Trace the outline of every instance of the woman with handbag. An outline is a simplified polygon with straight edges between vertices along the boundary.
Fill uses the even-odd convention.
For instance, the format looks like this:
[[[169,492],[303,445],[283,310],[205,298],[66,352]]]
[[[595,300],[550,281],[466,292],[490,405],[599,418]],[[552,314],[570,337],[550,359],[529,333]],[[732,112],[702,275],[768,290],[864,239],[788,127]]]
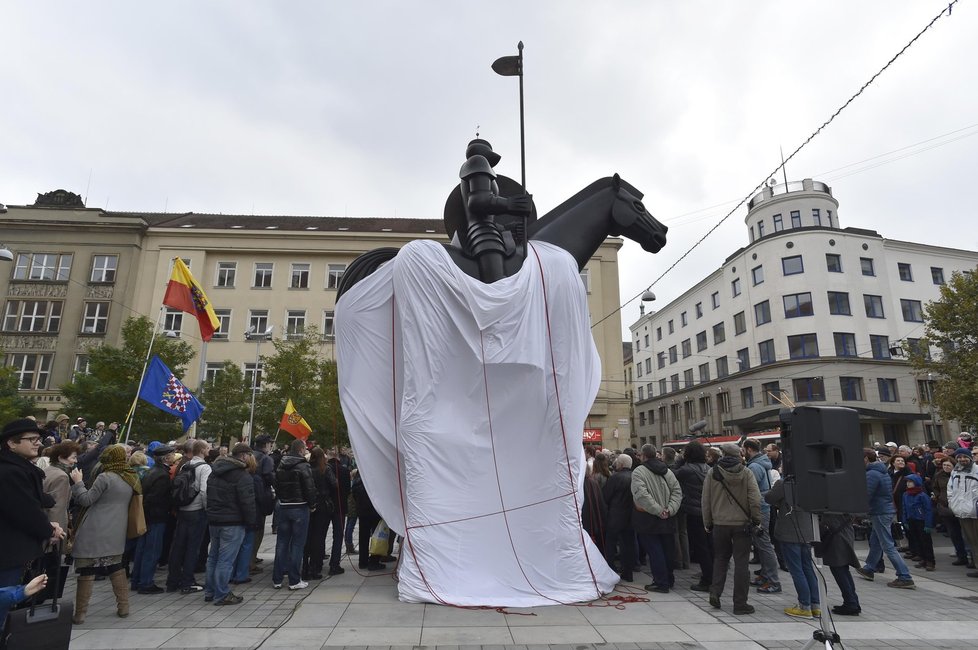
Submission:
[[[116,599],[118,617],[129,616],[129,586],[122,559],[126,545],[130,506],[134,496],[143,494],[137,474],[128,464],[124,445],[116,444],[105,448],[100,457],[101,471],[89,490],[83,483],[81,470],[76,469],[71,472],[73,499],[83,509],[78,518],[72,551],[78,576],[73,622],[78,625],[84,622],[92,592],[96,575],[108,575]]]

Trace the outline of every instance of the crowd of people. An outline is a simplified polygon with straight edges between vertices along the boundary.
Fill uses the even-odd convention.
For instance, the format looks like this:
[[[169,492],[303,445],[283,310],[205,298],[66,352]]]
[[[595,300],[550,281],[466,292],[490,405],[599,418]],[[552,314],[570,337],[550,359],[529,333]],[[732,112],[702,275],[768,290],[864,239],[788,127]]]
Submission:
[[[869,581],[884,570],[884,555],[896,574],[886,585],[898,589],[916,589],[907,560],[916,568],[933,572],[936,562],[932,535],[939,530],[949,536],[956,552],[952,565],[974,569],[974,551],[978,546],[978,468],[973,463],[970,434],[964,433],[959,439],[942,446],[935,441],[913,448],[890,443],[863,450],[869,511],[863,516],[806,513],[789,499],[781,474],[782,456],[778,444],[763,446],[755,439],[713,447],[693,439],[680,454],[668,447],[657,453],[652,444],[617,452],[587,448],[588,463],[582,524],[609,563],[628,582],[648,563],[653,582],[644,589],[665,594],[675,587],[674,569],[698,565],[697,579],[688,589],[708,593],[711,606],[720,609],[729,567],[733,561],[733,614],[742,616],[756,611],[747,601],[752,585],[759,594],[782,593],[781,572],[788,572],[798,601],[783,611],[790,617],[809,619],[821,616],[822,606],[812,554],[812,547],[834,576],[843,600],[831,609],[835,615],[860,615],[861,609],[852,572]],[[869,539],[869,552],[864,562],[859,562],[854,545],[858,534]],[[749,564],[761,565],[752,574]],[[978,570],[966,574],[978,579]],[[896,539],[907,543],[898,548]]]
[[[363,571],[382,571],[393,560],[393,543],[380,554],[370,554],[370,536],[381,519],[369,499],[350,449],[344,447],[323,449],[298,439],[279,449],[269,435],[257,436],[251,445],[239,442],[230,448],[192,437],[181,443],[154,441],[146,445],[119,443],[117,423],[89,428],[82,417],[70,428],[64,416],[42,426],[29,417],[8,423],[0,434],[0,527],[0,624],[10,607],[29,597],[39,603],[52,596],[52,576],[69,564],[77,575],[73,622],[83,625],[98,581],[108,582],[115,597],[115,614],[129,616],[131,596],[164,593],[197,594],[216,606],[237,605],[245,600],[232,590],[266,572],[258,555],[269,516],[276,536],[274,559],[269,571],[273,589],[306,590],[310,581],[345,572],[340,563],[344,555],[356,556]],[[360,520],[359,552],[352,539]],[[332,537],[327,553],[327,537],[332,526]]]

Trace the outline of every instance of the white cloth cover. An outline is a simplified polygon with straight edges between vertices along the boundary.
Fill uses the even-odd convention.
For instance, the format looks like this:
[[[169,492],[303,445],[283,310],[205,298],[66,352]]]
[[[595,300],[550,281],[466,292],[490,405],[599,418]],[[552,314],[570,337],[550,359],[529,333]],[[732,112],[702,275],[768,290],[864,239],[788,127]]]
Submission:
[[[417,240],[406,245],[396,257],[344,294],[336,306],[337,355],[341,401],[358,465],[374,505],[392,529],[406,536],[399,567],[399,594],[401,601],[520,607],[589,601],[611,591],[618,579],[581,527],[584,468],[582,430],[600,380],[600,361],[590,332],[586,296],[574,259],[566,251],[547,243],[535,243],[520,272],[488,285],[461,272],[441,244]]]

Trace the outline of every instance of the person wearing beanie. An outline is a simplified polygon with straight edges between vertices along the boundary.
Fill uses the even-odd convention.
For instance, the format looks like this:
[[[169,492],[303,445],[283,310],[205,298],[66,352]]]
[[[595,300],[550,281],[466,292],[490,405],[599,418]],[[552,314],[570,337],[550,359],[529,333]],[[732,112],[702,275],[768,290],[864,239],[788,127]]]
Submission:
[[[229,456],[220,456],[213,463],[207,486],[206,512],[210,535],[210,544],[204,589],[205,602],[213,602],[216,606],[240,604],[244,599],[230,591],[230,585],[235,563],[245,538],[247,527],[253,526],[257,518],[255,497],[254,482],[247,468],[249,459],[253,462],[251,447],[245,443],[237,443]]]
[[[930,496],[925,492],[923,479],[918,474],[909,474],[905,480],[906,487],[902,499],[902,508],[903,516],[908,528],[907,534],[917,554],[909,559],[917,561],[916,568],[923,568],[927,571],[935,571],[935,556],[931,534],[934,524],[933,510]]]
[[[971,448],[961,447],[954,452],[954,458],[956,463],[947,487],[947,496],[949,505],[952,512],[959,520],[964,538],[974,554],[978,547],[978,513],[975,508],[978,503],[978,468],[974,464]],[[969,577],[978,578],[978,570],[967,573]]]

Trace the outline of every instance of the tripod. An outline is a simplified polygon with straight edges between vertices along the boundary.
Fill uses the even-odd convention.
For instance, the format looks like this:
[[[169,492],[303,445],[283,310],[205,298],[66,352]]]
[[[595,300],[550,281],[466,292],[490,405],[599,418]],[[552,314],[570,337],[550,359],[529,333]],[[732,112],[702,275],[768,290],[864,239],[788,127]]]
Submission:
[[[841,638],[837,633],[829,628],[828,615],[829,608],[826,582],[822,570],[823,566],[821,558],[815,555],[814,544],[810,549],[815,568],[820,579],[816,580],[819,592],[819,601],[823,609],[823,615],[819,617],[820,627],[813,632],[813,638],[804,645],[802,650],[822,647],[826,650],[832,650],[836,643],[841,644]],[[819,524],[816,514],[811,514],[814,537],[814,543],[821,542]]]

